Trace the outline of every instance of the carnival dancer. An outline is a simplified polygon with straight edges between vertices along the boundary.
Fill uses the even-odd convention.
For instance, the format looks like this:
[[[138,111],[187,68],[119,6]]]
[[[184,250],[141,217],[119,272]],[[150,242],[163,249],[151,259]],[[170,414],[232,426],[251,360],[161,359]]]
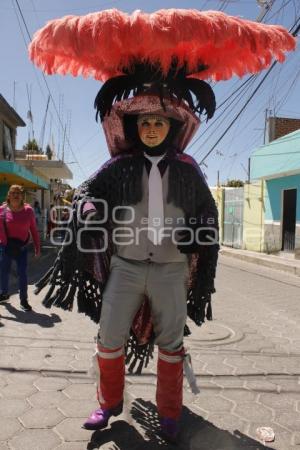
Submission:
[[[219,247],[217,208],[197,162],[184,152],[200,124],[199,116],[204,112],[208,120],[215,112],[215,95],[205,79],[221,80],[250,72],[255,73],[269,65],[273,57],[283,61],[283,51],[294,49],[294,39],[282,27],[259,24],[226,15],[220,12],[170,9],[148,14],[138,11],[130,15],[117,10],[107,10],[81,17],[70,16],[50,22],[36,34],[30,46],[30,58],[48,74],[55,73],[90,76],[105,82],[95,100],[97,115],[102,123],[111,157],[109,161],[78,189],[73,199],[73,219],[66,237],[66,243],[53,266],[37,286],[38,292],[49,282],[50,288],[43,302],[46,307],[57,306],[71,310],[77,292],[78,310],[100,322],[96,360],[99,373],[97,392],[100,408],[93,412],[84,425],[86,429],[101,429],[107,426],[110,418],[122,413],[125,366],[128,362],[129,370],[139,372],[148,364],[155,343],[158,349],[156,402],[162,431],[167,440],[177,441],[182,403],[183,365],[188,366],[182,337],[189,332],[186,322],[187,316],[198,325],[212,318],[211,303]]]

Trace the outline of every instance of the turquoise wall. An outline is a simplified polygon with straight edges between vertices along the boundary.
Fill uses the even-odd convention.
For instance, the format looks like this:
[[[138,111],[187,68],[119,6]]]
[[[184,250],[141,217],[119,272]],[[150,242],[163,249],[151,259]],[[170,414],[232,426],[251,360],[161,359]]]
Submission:
[[[6,199],[7,191],[8,193],[9,186],[8,184],[0,184],[0,204]]]
[[[254,151],[251,156],[251,179],[266,178],[278,174],[282,176],[285,172],[297,171],[300,170],[300,131],[298,130],[259,148]]]
[[[285,189],[297,189],[297,202],[296,217],[296,221],[300,223],[300,175],[294,175],[285,177],[268,180],[266,181],[265,204],[265,220],[281,221],[282,210],[281,212],[282,205],[282,191]]]

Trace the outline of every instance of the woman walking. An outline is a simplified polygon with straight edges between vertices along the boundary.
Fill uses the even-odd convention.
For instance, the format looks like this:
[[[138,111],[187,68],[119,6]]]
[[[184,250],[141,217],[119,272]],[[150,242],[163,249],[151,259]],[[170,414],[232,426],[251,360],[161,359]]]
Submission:
[[[0,303],[9,299],[9,278],[12,260],[16,261],[19,286],[20,307],[24,311],[29,311],[32,309],[28,302],[27,262],[27,245],[31,236],[34,242],[35,256],[38,257],[40,253],[40,241],[33,209],[29,204],[24,203],[24,192],[22,186],[16,185],[12,185],[8,191],[6,203],[0,206]]]

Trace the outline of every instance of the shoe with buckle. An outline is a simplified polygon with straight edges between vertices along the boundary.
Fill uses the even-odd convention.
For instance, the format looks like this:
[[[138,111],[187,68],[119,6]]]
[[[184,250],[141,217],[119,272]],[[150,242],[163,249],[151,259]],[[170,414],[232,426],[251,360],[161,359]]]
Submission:
[[[179,430],[179,426],[178,421],[171,418],[160,418],[161,433],[164,438],[169,442],[175,444],[178,440]]]
[[[4,302],[7,301],[10,297],[10,295],[8,294],[2,294],[4,293],[0,294],[0,302]]]
[[[32,308],[29,304],[27,299],[23,299],[25,300],[21,300],[20,305],[21,310],[25,312],[31,311],[32,309]]]
[[[89,417],[83,425],[84,428],[88,430],[100,430],[106,427],[111,416],[117,416],[121,414],[123,409],[123,402],[122,402],[114,408],[108,409],[104,409],[100,408],[93,411]]]

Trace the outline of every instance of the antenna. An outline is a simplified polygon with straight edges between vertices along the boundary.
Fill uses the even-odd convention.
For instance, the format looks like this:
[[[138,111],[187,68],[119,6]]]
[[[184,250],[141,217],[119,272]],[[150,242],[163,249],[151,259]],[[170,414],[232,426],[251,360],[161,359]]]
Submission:
[[[42,151],[43,151],[44,140],[45,134],[46,122],[49,105],[50,99],[50,95],[48,95],[48,99],[47,101],[46,108],[43,121],[40,137],[39,142],[39,146]]]
[[[67,127],[67,123],[64,128],[63,142],[62,145],[62,157],[61,159],[63,163],[64,161],[64,155],[65,143],[66,137]]]
[[[13,86],[13,107],[16,111],[16,100],[15,102],[16,98],[16,82],[14,79]]]
[[[29,130],[29,134],[28,139],[30,140],[31,138],[34,139],[33,119],[33,117],[31,107],[31,99],[32,91],[31,86],[30,84],[30,88],[26,82],[27,97],[28,101],[28,107],[27,118],[30,122]]]
[[[65,130],[60,126],[59,125],[58,132],[58,142],[57,155],[57,159],[60,159],[60,155],[62,148],[62,142],[64,138],[65,134]],[[60,118],[61,124],[63,124],[64,120],[63,121],[64,105],[64,96],[63,94],[59,94],[59,109],[58,113]],[[63,135],[62,133],[63,130]]]

